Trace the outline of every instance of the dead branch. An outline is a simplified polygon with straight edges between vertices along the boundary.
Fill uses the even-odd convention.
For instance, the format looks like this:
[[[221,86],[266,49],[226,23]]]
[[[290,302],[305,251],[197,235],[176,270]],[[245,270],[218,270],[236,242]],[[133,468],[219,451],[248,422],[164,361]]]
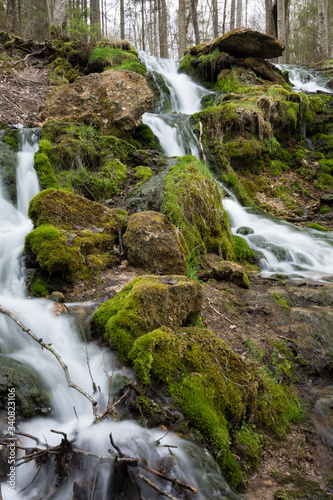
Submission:
[[[200,155],[201,155],[205,165],[207,165],[207,162],[202,142],[203,130],[202,122],[200,120],[199,123],[200,130],[199,141],[200,150]]]
[[[5,95],[1,94],[1,95],[7,102],[16,107],[23,113],[25,112],[15,103],[9,100]]]
[[[94,415],[97,416],[97,402],[87,393],[81,388],[72,382],[70,376],[69,371],[67,366],[64,362],[61,357],[50,345],[43,342],[43,339],[39,339],[33,332],[24,325],[18,319],[14,314],[9,311],[5,309],[0,305],[0,312],[8,316],[26,333],[36,342],[43,348],[51,352],[56,358],[63,369],[65,373],[68,385],[70,387],[74,389],[80,393],[90,401],[92,405]]]
[[[171,482],[175,485],[189,490],[194,494],[198,494],[198,490],[194,487],[187,484],[177,478],[173,478],[159,471],[157,471],[149,467],[145,466],[140,466],[140,467],[148,472],[149,472],[156,476],[164,479],[167,481]]]
[[[44,54],[44,52],[45,52],[50,48],[46,45],[47,46],[44,46],[42,50],[33,52],[28,54],[22,59],[19,60],[12,64],[12,66],[14,66],[18,65],[18,64],[23,62],[25,63],[29,57],[37,57]]]
[[[87,339],[83,328],[81,322],[81,318],[79,322],[81,331],[84,338],[85,344],[85,348],[87,365],[89,374],[92,382],[93,394],[96,394],[97,390],[97,387],[95,383],[91,372],[89,358],[88,352],[88,348]]]
[[[148,478],[140,473],[138,473],[137,476],[140,479],[150,486],[153,489],[160,495],[165,496],[170,499],[173,500],[177,500],[177,498],[167,492],[159,487]]]
[[[208,300],[209,305],[213,310],[213,311],[221,317],[226,320],[230,323],[232,323],[232,321],[222,314],[216,309],[211,305],[211,302],[209,298]]]

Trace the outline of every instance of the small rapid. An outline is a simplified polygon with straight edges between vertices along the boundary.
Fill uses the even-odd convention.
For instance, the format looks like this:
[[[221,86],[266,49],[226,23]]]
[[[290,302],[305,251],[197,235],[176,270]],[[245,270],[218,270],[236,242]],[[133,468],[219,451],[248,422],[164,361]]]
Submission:
[[[317,72],[314,70],[302,67],[296,65],[282,64],[276,64],[274,65],[282,71],[287,71],[288,73],[290,82],[296,91],[301,91],[309,93],[315,93],[320,92],[328,94],[332,94],[333,90],[327,87],[330,79],[321,72]]]
[[[326,277],[333,276],[333,232],[324,233],[310,228],[300,228],[288,223],[270,216],[263,212],[259,215],[254,213],[249,209],[242,207],[233,194],[219,183],[224,194],[223,205],[229,215],[232,232],[243,238],[256,253],[258,264],[262,271],[262,276],[270,276],[276,274],[288,275],[293,278],[306,278],[314,280],[320,280]],[[164,152],[169,156],[182,156],[190,154],[199,158],[198,142],[191,128],[183,128],[183,122],[189,123],[189,113],[196,113],[201,109],[199,100],[210,91],[194,83],[188,76],[177,74],[179,61],[162,60],[141,54],[142,59],[152,74],[158,73],[165,81],[170,92],[173,113],[144,114],[143,122],[150,126],[161,145]],[[311,73],[307,71],[306,78],[308,83],[314,91],[322,88],[329,92],[327,88],[320,85]],[[185,116],[179,104],[186,92],[188,101],[192,102],[192,106],[186,106]],[[297,86],[300,79],[297,72],[291,72],[290,79]],[[162,101],[167,98],[161,85]],[[289,69],[291,67],[278,65],[282,70]],[[245,225],[247,229],[242,230]]]
[[[168,468],[169,474],[198,489],[202,499],[240,499],[230,489],[214,460],[207,452],[196,445],[181,439],[176,433],[158,429],[147,429],[130,419],[121,421],[106,419],[96,423],[91,403],[79,392],[68,386],[64,369],[52,354],[37,343],[10,318],[0,313],[0,355],[32,367],[51,396],[51,408],[45,408],[49,416],[39,416],[28,421],[16,422],[20,434],[14,435],[20,447],[31,449],[36,446],[42,450],[59,445],[64,435],[80,452],[70,457],[68,463],[64,464],[66,472],[57,479],[55,454],[51,454],[41,468],[32,461],[16,466],[10,476],[2,480],[0,497],[4,500],[26,500],[84,498],[97,498],[101,500],[137,499],[141,496],[125,474],[121,475],[121,468],[116,473],[111,461],[109,436],[111,432],[115,442],[125,456],[136,458],[157,468],[163,465]],[[41,342],[51,345],[67,367],[71,381],[96,400],[98,416],[107,410],[110,395],[113,399],[117,379],[135,380],[134,371],[121,367],[115,355],[92,342],[85,344],[75,317],[70,315],[55,315],[52,302],[48,300],[27,298],[25,291],[25,275],[21,260],[25,237],[32,228],[27,212],[29,199],[38,193],[39,187],[36,173],[33,167],[34,154],[38,148],[38,133],[35,129],[18,131],[20,148],[17,169],[17,207],[10,203],[0,177],[0,306],[15,315],[24,326],[32,331]],[[152,482],[171,496],[173,485],[149,473],[145,474]],[[153,500],[161,497],[143,481],[141,488],[143,497]],[[9,428],[1,422],[2,435],[6,434]],[[19,450],[18,455],[23,463],[24,452]],[[187,498],[198,498],[188,491]],[[108,457],[102,460],[97,456]],[[94,391],[93,382],[98,389]]]

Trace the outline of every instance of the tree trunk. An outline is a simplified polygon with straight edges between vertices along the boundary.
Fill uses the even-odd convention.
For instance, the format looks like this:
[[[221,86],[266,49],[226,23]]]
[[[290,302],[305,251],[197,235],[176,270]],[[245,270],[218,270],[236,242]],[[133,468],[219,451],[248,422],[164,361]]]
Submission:
[[[236,0],[231,0],[231,4],[230,19],[230,30],[231,30],[235,29],[235,14],[236,4]]]
[[[290,0],[277,0],[277,37],[279,41],[287,45],[289,36],[289,20]],[[286,63],[286,52],[284,52],[282,56],[277,59],[279,63]]]
[[[96,38],[99,39],[101,38],[100,19],[100,7],[99,0],[90,0],[90,25],[96,27]]]
[[[142,26],[141,33],[142,36],[141,37],[142,42],[141,45],[143,51],[145,51],[145,14],[144,16],[145,10],[145,4],[144,0],[142,0],[141,3],[141,22]]]
[[[197,11],[197,1],[195,0],[191,0],[191,11],[192,21],[195,37],[195,44],[198,45],[200,44],[200,35],[198,26]]]
[[[327,0],[318,0],[318,57],[320,61],[323,60],[328,59],[328,50],[329,46],[328,41],[328,4]]]
[[[2,0],[0,0],[0,31],[7,31],[9,30],[9,26],[4,6]]]
[[[120,0],[120,17],[121,39],[124,40],[125,38],[125,22],[124,5],[124,0]]]
[[[242,25],[242,10],[243,6],[242,5],[242,0],[237,0],[236,18],[236,28],[240,28]]]
[[[274,20],[273,11],[273,5],[272,0],[265,0],[265,16],[266,30],[266,34],[272,35],[276,37],[277,33]]]
[[[53,24],[62,28],[66,23],[67,9],[68,11],[69,4],[69,0],[56,0],[54,6],[52,24]]]
[[[186,49],[186,19],[185,0],[179,0],[178,20],[179,24],[179,41],[178,54],[179,58],[182,58]]]
[[[218,7],[217,0],[212,0],[213,19],[213,36],[214,38],[218,37]]]
[[[158,12],[159,20],[159,35],[160,53],[161,58],[168,58],[168,29],[167,31],[168,26],[168,22],[167,9],[166,0],[159,0],[158,4],[159,6]]]
[[[227,0],[224,0],[224,4],[223,17],[222,29],[222,33],[223,35],[226,31],[226,18],[227,4]]]

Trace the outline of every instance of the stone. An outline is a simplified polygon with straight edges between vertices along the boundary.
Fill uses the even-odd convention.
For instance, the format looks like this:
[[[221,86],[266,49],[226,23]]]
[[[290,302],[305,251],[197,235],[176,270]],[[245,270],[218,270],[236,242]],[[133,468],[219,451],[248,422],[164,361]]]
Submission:
[[[205,46],[201,45],[191,48],[190,51],[195,50],[206,53],[212,52],[217,48],[221,52],[226,52],[237,57],[252,57],[266,59],[275,58],[281,56],[285,49],[285,45],[271,35],[266,34],[247,28],[239,28],[226,33],[221,37],[216,38]],[[194,52],[194,55],[199,52]]]
[[[122,362],[127,362],[129,352],[132,348],[135,339],[164,325],[174,330],[181,326],[187,326],[193,323],[200,314],[203,301],[203,290],[200,284],[184,276],[174,275],[159,276],[149,275],[136,278],[122,289],[115,297],[103,303],[93,315],[91,326],[91,331],[94,336],[102,336],[109,341],[112,347],[117,349]]]
[[[213,277],[218,280],[229,281],[233,283],[242,288],[249,288],[250,284],[247,276],[243,266],[232,262],[225,261],[221,261],[216,263],[213,269]]]
[[[254,232],[254,230],[252,228],[244,226],[238,228],[236,232],[237,234],[246,235],[253,234]]]
[[[53,291],[50,296],[50,300],[51,300],[56,303],[64,303],[65,301],[65,297],[63,293],[58,291]]]
[[[126,231],[123,237],[123,241],[127,249],[127,257],[129,264],[157,274],[186,274],[186,264],[184,256],[184,241],[178,229],[170,223],[164,214],[153,211],[135,213],[130,217]]]
[[[33,368],[7,356],[0,354],[0,409],[5,410],[8,398],[8,389],[15,389],[15,403],[17,418],[31,418],[37,415],[46,415],[50,410],[51,402],[50,395],[44,386],[38,374]]]
[[[17,159],[17,155],[13,148],[9,145],[4,142],[0,141],[0,163],[1,179],[9,197],[12,202],[16,202],[16,173]]]
[[[145,78],[138,74],[127,70],[107,70],[100,74],[95,73],[77,78],[75,82],[63,88],[58,88],[48,93],[38,112],[38,118],[43,122],[50,119],[61,121],[71,121],[76,120],[94,124],[108,130],[116,128],[126,135],[132,134],[140,123],[143,113],[152,110],[154,102],[153,94],[146,82]]]

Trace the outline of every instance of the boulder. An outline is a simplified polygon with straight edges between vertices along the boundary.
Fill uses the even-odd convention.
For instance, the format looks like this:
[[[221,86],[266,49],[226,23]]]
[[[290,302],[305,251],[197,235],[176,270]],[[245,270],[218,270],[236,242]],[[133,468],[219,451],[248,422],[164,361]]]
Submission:
[[[210,279],[212,278],[221,281],[225,281],[233,283],[242,288],[248,289],[250,285],[249,280],[243,266],[234,262],[228,261],[217,261],[214,255],[208,254],[206,257],[204,264],[206,268],[199,273],[199,277],[202,279]]]
[[[32,368],[16,360],[0,354],[0,409],[6,410],[8,401],[8,389],[15,389],[15,406],[18,418],[31,418],[37,415],[47,415],[50,411],[51,400],[50,395],[44,386],[37,372]]]
[[[266,59],[280,57],[284,51],[286,46],[271,35],[266,34],[247,28],[239,28],[226,33],[221,37],[215,38],[212,42],[192,47],[188,50],[192,55],[196,55],[200,52],[207,54],[213,52],[216,48],[221,52],[227,52],[227,53],[237,57],[252,57]]]
[[[201,286],[195,281],[183,276],[172,275],[162,276],[149,275],[137,278],[127,285],[113,298],[105,302],[93,315],[91,328],[94,335],[104,336],[117,351],[123,362],[129,362],[128,355],[133,345],[135,339],[164,325],[174,330],[181,326],[189,326],[197,319],[201,311],[203,300],[203,291]]]
[[[153,211],[147,211],[134,214],[130,217],[127,227],[126,232],[123,237],[123,241],[127,249],[127,258],[130,265],[141,267],[156,274],[186,274],[186,264],[184,256],[184,240],[179,231],[163,214]]]
[[[123,70],[109,70],[100,74],[95,73],[77,78],[75,82],[63,88],[57,88],[48,94],[39,109],[38,116],[42,122],[52,118],[61,121],[65,120],[70,121],[76,120],[94,124],[108,130],[116,128],[126,135],[132,134],[140,123],[143,113],[152,109],[154,101],[153,94],[142,76],[134,72]]]
[[[33,221],[35,229],[27,235],[25,243],[25,252],[33,259],[37,268],[48,274],[47,278],[57,278],[67,281],[80,278],[84,279],[99,271],[103,270],[115,260],[114,247],[118,241],[118,233],[121,222],[116,213],[102,205],[64,190],[59,190],[50,188],[41,192],[30,201],[29,216]]]

